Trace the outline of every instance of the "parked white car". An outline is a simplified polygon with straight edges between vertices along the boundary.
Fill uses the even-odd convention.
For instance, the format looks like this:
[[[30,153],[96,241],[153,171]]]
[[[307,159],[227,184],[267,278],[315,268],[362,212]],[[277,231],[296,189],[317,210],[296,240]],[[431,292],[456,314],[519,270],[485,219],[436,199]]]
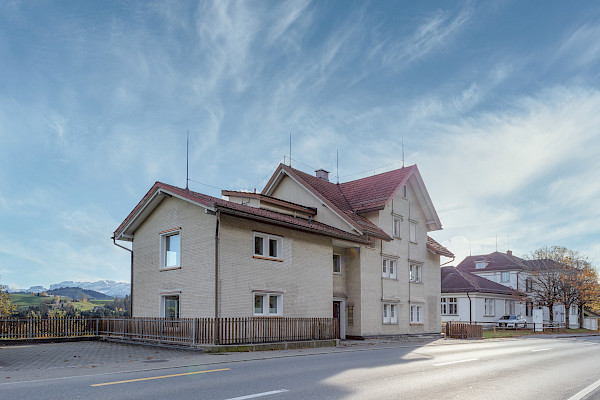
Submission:
[[[519,327],[527,328],[527,322],[525,317],[521,315],[505,315],[496,321],[496,326],[498,327],[513,328],[515,329]]]

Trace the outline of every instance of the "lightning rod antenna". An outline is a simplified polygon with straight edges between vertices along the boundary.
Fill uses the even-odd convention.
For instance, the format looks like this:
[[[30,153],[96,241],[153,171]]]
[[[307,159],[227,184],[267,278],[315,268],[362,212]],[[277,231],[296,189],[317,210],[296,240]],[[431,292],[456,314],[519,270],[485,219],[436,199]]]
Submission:
[[[291,168],[292,156],[292,134],[290,130],[289,139],[289,165]]]
[[[402,136],[402,167],[403,169],[405,165],[404,148],[404,136]]]
[[[337,183],[339,186],[339,151],[340,150],[336,149],[336,163]]]
[[[189,130],[187,130],[187,134],[186,153],[186,190],[189,190],[188,183],[189,185]]]

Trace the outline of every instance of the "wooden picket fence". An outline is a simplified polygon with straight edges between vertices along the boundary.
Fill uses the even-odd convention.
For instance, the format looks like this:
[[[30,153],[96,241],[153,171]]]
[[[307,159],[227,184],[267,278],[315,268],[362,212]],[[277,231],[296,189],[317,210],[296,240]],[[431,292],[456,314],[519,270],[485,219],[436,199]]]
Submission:
[[[445,327],[445,338],[470,339],[479,339],[483,338],[483,326],[478,324],[472,324],[463,322],[451,321],[447,321]]]
[[[29,339],[52,338],[61,338],[91,336],[98,335],[98,329],[99,323],[98,319],[90,318],[77,318],[58,317],[54,318],[6,318],[0,319],[0,339]]]
[[[193,346],[207,344],[250,344],[292,341],[336,339],[340,337],[339,319],[329,318],[309,318],[249,317],[245,318],[183,318],[176,319],[158,318],[100,318],[96,319],[72,318],[58,318],[0,319],[0,340],[9,339],[65,338],[96,335],[116,339]]]

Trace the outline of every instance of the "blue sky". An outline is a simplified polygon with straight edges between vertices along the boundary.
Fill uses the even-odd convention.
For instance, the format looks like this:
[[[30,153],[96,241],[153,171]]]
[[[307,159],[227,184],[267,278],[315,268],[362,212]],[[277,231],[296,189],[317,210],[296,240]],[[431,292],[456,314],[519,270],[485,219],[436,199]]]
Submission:
[[[465,255],[491,252],[509,247],[519,256],[543,246],[564,245],[590,256],[597,266],[600,255],[600,8],[598,2],[497,1],[493,2],[335,1],[140,2],[12,1],[0,1],[0,282],[16,288],[50,284],[64,280],[129,280],[129,255],[112,245],[111,234],[156,180],[185,187],[186,130],[190,131],[190,189],[218,196],[221,189],[261,189],[272,171],[288,152],[291,132],[293,166],[308,172],[322,167],[334,172],[339,150],[339,174],[343,182],[401,166],[403,136],[406,162],[418,165],[445,229],[431,235],[455,252],[459,262]]]

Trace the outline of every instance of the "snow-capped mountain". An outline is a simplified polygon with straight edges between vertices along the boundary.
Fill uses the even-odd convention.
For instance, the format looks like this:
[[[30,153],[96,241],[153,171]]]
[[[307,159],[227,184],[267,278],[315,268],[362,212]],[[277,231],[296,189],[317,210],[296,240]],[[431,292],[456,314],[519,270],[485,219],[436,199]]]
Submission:
[[[33,286],[28,289],[11,289],[8,291],[13,292],[40,293],[45,291],[63,288],[70,288],[77,287],[83,289],[93,290],[105,294],[109,296],[122,298],[130,294],[130,284],[127,282],[119,282],[108,280],[102,280],[100,281],[91,282],[71,281],[65,281],[55,284],[51,284],[49,288],[46,288],[42,286]]]

